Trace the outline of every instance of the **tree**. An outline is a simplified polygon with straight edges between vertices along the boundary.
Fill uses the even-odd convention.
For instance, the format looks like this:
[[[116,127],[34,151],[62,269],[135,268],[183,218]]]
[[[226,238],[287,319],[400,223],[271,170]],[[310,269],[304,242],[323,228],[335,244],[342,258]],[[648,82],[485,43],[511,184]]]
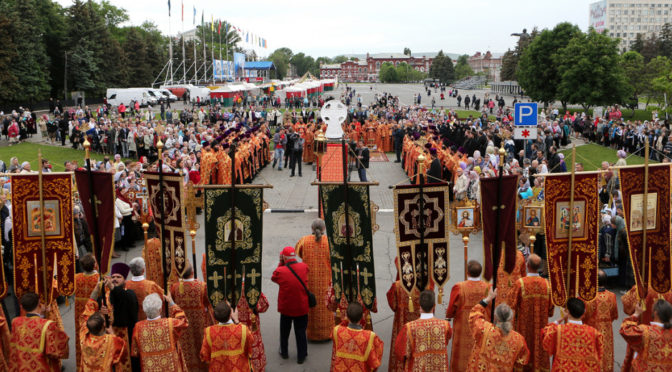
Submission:
[[[657,88],[661,87],[654,84],[654,80],[659,77],[668,75],[672,69],[672,61],[668,58],[663,56],[659,56],[647,62],[644,73],[647,78],[647,82],[645,92],[647,99],[646,106],[652,100],[659,103],[661,106],[665,104],[665,91]]]
[[[455,66],[455,79],[460,80],[466,77],[474,75],[474,72],[468,62],[469,56],[465,54],[458,57],[457,62]]]
[[[509,49],[502,57],[502,66],[500,72],[500,77],[502,81],[509,81],[516,80],[516,70],[518,66],[518,61],[515,56],[515,52]]]
[[[559,52],[568,45],[570,41],[581,32],[578,26],[565,22],[557,25],[551,30],[545,29],[530,43],[523,53],[519,61],[517,74],[518,82],[528,96],[534,100],[548,104],[558,99],[558,84],[560,77],[558,70],[558,62]],[[566,102],[561,103],[566,107]]]
[[[619,39],[613,39],[606,35],[597,33],[591,28],[587,34],[579,33],[570,40],[569,44],[558,53],[558,71],[560,78],[558,89],[558,99],[565,102],[579,104],[586,110],[592,106],[622,103],[632,94],[632,89],[628,83],[622,68],[618,51]]]
[[[384,62],[381,66],[379,72],[379,78],[381,82],[386,83],[391,83],[398,82],[398,78],[397,71],[395,67],[392,63],[388,62]]]
[[[277,79],[281,79],[287,76],[288,69],[290,61],[294,53],[288,48],[284,47],[275,50],[270,56],[269,54],[269,60],[271,60],[276,68],[275,72],[275,76]]]
[[[434,58],[430,67],[429,76],[430,78],[439,79],[441,83],[445,83],[446,84],[455,81],[455,73],[453,63],[451,58],[447,56],[446,57],[441,49],[435,58]]]
[[[672,25],[669,23],[665,23],[661,29],[659,39],[659,55],[666,56],[664,57],[672,58]]]
[[[46,47],[41,37],[43,32],[34,0],[16,0],[15,5],[15,14],[17,19],[12,30],[14,43],[18,59],[11,64],[10,68],[19,83],[15,98],[19,101],[31,102],[47,98],[50,91],[50,79],[48,67],[49,61],[46,51]]]
[[[631,42],[630,46],[630,50],[635,51],[641,54],[642,51],[644,47],[644,38],[642,34],[637,32],[635,40]]]
[[[338,55],[340,56],[336,56],[333,60],[333,63],[337,63],[339,64],[347,61],[348,60],[347,57],[346,57],[342,55]]]
[[[640,52],[644,58],[645,62],[647,62],[655,58],[660,55],[660,41],[656,34],[651,34],[649,38],[644,41],[642,48]]]
[[[639,97],[647,88],[647,87],[651,82],[649,77],[644,73],[645,67],[644,59],[641,54],[635,51],[628,51],[621,56],[621,63],[623,71],[632,91],[632,95],[628,101],[628,105],[632,111],[632,116],[634,114],[639,102]]]
[[[296,72],[298,76],[303,76],[307,72],[313,73],[315,70],[315,61],[312,56],[307,56],[301,52],[291,57],[289,61],[291,65],[292,65],[296,68]]]
[[[127,32],[126,41],[124,45],[129,61],[132,61],[128,67],[130,76],[132,76],[135,84],[142,86],[148,86],[153,82],[154,78],[151,67],[152,61],[148,59],[147,49],[147,45],[141,33],[136,28],[132,28]]]
[[[407,47],[405,47],[403,51],[403,54],[409,56],[411,56],[412,55],[411,50]]]
[[[3,46],[0,50],[0,85],[3,89],[0,89],[0,103],[16,101],[16,94],[19,90],[19,81],[13,70],[13,61],[18,60],[18,55],[16,49],[16,45],[14,42],[14,29],[15,25],[18,21],[13,4],[6,2],[0,2],[0,40],[3,40]]]

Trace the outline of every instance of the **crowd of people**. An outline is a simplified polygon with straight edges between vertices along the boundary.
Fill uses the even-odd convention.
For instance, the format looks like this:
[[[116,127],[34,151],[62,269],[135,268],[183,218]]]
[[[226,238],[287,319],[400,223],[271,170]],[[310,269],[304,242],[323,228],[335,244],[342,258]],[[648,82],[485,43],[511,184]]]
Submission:
[[[634,281],[630,262],[617,173],[612,166],[625,165],[628,154],[640,152],[648,138],[653,160],[668,161],[672,154],[672,142],[666,124],[656,118],[642,123],[627,121],[615,105],[598,118],[550,109],[541,113],[536,140],[522,141],[512,139],[512,113],[501,96],[465,99],[482,115],[462,117],[454,110],[438,110],[421,105],[418,93],[415,105],[403,106],[397,96],[377,92],[368,106],[352,87],[340,97],[350,105],[344,131],[355,155],[353,168],[364,182],[370,150],[396,154],[395,159],[413,182],[450,182],[451,200],[480,200],[480,178],[496,177],[501,172],[520,176],[519,199],[544,200],[544,175],[569,171],[560,149],[578,137],[617,149],[619,160],[613,164],[603,161],[599,198],[603,206],[600,230],[600,267],[619,267],[619,285],[629,289]],[[302,165],[317,162],[313,147],[317,134],[326,127],[312,107],[321,101],[285,103],[295,109],[280,112],[278,100],[269,101],[271,107],[238,105],[230,110],[216,104],[187,107],[183,111],[161,109],[157,116],[149,109],[111,107],[63,109],[55,104],[51,114],[38,118],[24,109],[3,118],[3,131],[17,125],[27,133],[40,129],[45,140],[63,145],[68,137],[76,149],[88,142],[104,159],[93,163],[93,169],[115,173],[116,250],[128,250],[142,237],[139,220],[142,211],[143,171],[158,169],[159,147],[162,142],[162,171],[183,174],[185,183],[210,184],[249,183],[268,163],[277,170],[290,169],[290,176],[302,176]],[[412,291],[411,304],[398,279],[387,293],[388,304],[395,313],[393,336],[390,342],[390,371],[435,370],[510,370],[515,366],[548,371],[553,355],[553,371],[567,367],[612,371],[614,358],[611,322],[617,318],[614,294],[601,287],[597,301],[585,304],[576,298],[567,302],[567,311],[560,321],[547,323],[555,311],[549,296],[550,283],[538,274],[545,274],[543,238],[533,244],[521,238],[515,271],[493,292],[480,278],[482,268],[478,262],[468,262],[468,280],[454,285],[446,315],[436,318],[433,287]],[[108,370],[112,364],[124,371],[151,370],[151,365],[161,365],[163,370],[265,370],[266,362],[258,314],[265,312],[269,304],[262,293],[256,309],[250,309],[244,299],[237,304],[223,302],[213,308],[207,299],[205,283],[193,278],[193,266],[186,270],[184,278],[174,278],[163,289],[158,240],[150,239],[140,259],[114,266],[102,289],[91,247],[90,235],[80,206],[75,207],[75,232],[79,257],[76,301],[77,365],[86,370]],[[332,367],[333,371],[374,370],[381,364],[384,342],[373,332],[369,313],[378,311],[335,299],[324,222],[318,219],[295,247],[285,247],[271,279],[279,285],[281,358],[289,358],[287,340],[293,324],[297,342],[297,361],[302,364],[307,356],[307,341],[333,340]],[[0,326],[7,338],[16,338],[4,354],[7,366],[22,366],[32,342],[40,338],[18,336],[48,331],[46,350],[31,357],[43,365],[54,365],[67,356],[67,336],[47,309],[30,293],[17,300],[27,317],[11,313]],[[640,352],[655,342],[668,342],[667,330],[672,324],[672,298],[647,298],[645,308],[639,308],[633,288],[623,296],[624,311],[631,316],[622,324],[621,333],[632,349],[625,362],[641,366],[656,362],[652,354]],[[12,272],[10,177],[2,178],[0,220],[6,274]],[[30,163],[14,158],[0,165],[2,173],[33,173]],[[73,171],[84,164],[73,161],[64,163],[65,171]],[[316,307],[309,307],[306,288],[317,297]],[[462,102],[459,91],[448,88],[448,96]],[[164,302],[170,306],[170,317],[161,317]],[[103,356],[89,351],[103,347],[111,351]],[[593,158],[574,164],[578,173]],[[42,171],[51,172],[51,164],[43,159]],[[600,286],[604,286],[608,277],[600,272]],[[104,292],[109,300],[106,305],[99,301]],[[12,317],[12,333],[5,327]],[[503,163],[498,149],[505,148]],[[105,334],[109,324],[114,334]],[[450,359],[447,349],[452,337]],[[653,338],[642,338],[644,331]]]

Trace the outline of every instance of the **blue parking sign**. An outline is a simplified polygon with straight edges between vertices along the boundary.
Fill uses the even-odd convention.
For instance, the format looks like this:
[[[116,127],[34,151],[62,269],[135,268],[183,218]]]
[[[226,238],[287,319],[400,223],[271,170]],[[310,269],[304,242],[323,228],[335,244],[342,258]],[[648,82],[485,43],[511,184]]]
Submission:
[[[536,126],[538,123],[537,117],[538,111],[538,103],[516,103],[514,107],[514,124],[517,126]]]

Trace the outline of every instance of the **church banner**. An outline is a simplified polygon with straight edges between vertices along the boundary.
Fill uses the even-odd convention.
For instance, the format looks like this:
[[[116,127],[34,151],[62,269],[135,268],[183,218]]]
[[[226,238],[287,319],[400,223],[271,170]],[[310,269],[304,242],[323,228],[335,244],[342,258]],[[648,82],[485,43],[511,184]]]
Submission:
[[[370,310],[376,306],[376,294],[372,236],[373,238],[372,212],[368,185],[348,185],[347,189],[343,184],[321,184],[320,188],[323,204],[325,222],[331,250],[332,280],[336,299],[339,303],[343,293],[349,301],[360,297],[364,306]],[[341,264],[343,268],[343,276],[345,283],[341,281],[340,268]]]
[[[493,279],[495,261],[504,259],[504,269],[508,274],[514,270],[517,246],[516,224],[516,198],[518,178],[515,174],[507,176],[481,179],[481,211],[483,231],[484,259],[484,279],[489,280]],[[502,250],[493,247],[503,248],[504,257],[497,257]]]
[[[204,188],[206,263],[206,278],[208,290],[208,296],[213,306],[225,299],[232,303],[237,303],[241,295],[244,275],[245,281],[245,291],[244,295],[251,308],[255,308],[261,292],[263,212],[263,188],[234,188],[223,186],[216,188]]]
[[[55,267],[57,276],[56,289],[59,295],[69,296],[74,293],[75,259],[74,251],[75,245],[73,227],[72,173],[51,173],[42,175],[42,191],[44,207],[43,212],[40,203],[39,174],[26,174],[11,176],[12,194],[12,233],[14,252],[14,279],[15,293],[18,298],[28,292],[38,293],[44,301],[50,302],[51,287]],[[47,271],[46,289],[42,268]],[[44,236],[44,253],[43,255],[42,236]]]
[[[100,262],[98,263],[101,274],[108,274],[110,267],[112,250],[114,246],[114,237],[115,201],[114,174],[107,172],[91,171],[91,179],[87,170],[75,170],[75,177],[80,200],[91,237],[91,241],[98,252],[93,253]],[[96,240],[93,235],[97,229],[100,247],[95,244]],[[96,206],[92,208],[91,201],[91,193],[95,202]]]
[[[151,209],[155,220],[155,224],[163,241],[163,247],[167,266],[164,271],[166,278],[173,278],[182,277],[188,262],[186,247],[186,216],[184,206],[185,199],[183,194],[184,190],[183,186],[184,178],[178,174],[168,173],[163,173],[163,197],[161,197],[160,176],[158,172],[144,172],[145,176]],[[161,230],[162,220],[166,231],[165,235]]]
[[[400,270],[403,279],[402,284],[409,294],[412,289],[413,284],[423,291],[431,278],[441,287],[449,279],[448,264],[449,260],[448,245],[449,220],[446,213],[449,209],[449,188],[447,184],[434,184],[431,186],[422,188],[422,204],[420,188],[416,185],[408,185],[398,186],[394,189],[395,231],[396,236]],[[422,215],[423,232],[419,221]],[[424,209],[420,212],[421,203]]]
[[[548,268],[552,290],[552,302],[558,306],[564,306],[568,298],[576,297],[586,301],[592,301],[597,294],[599,217],[598,180],[599,173],[582,172],[575,175],[573,207],[570,206],[571,176],[567,174],[557,175],[547,175],[545,182],[545,228]],[[567,262],[570,230],[572,235],[570,263]],[[566,288],[569,270],[569,290]]]
[[[646,213],[643,213],[645,167],[629,167],[619,169],[619,175],[630,257],[640,298],[646,298],[649,287],[658,293],[666,293],[671,290],[670,272],[671,268],[670,259],[670,194],[671,190],[670,181],[670,168],[669,164],[649,166]],[[645,271],[641,272],[644,222],[646,222],[647,237],[646,242],[647,249],[646,256]]]

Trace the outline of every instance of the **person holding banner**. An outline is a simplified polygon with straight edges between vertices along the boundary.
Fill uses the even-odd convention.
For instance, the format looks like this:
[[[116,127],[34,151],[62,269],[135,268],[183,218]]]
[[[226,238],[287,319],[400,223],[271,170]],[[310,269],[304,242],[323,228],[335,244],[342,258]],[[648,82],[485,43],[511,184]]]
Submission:
[[[214,317],[219,323],[206,328],[201,350],[200,355],[201,360],[209,365],[209,371],[223,372],[234,371],[249,371],[251,366],[250,359],[252,352],[252,345],[254,341],[254,337],[248,327],[238,321],[238,312],[233,310],[226,301],[221,301],[214,309]]]
[[[164,295],[163,289],[157,284],[149,280],[145,279],[145,260],[141,257],[136,257],[129,262],[129,265],[132,275],[131,281],[126,281],[126,289],[132,290],[137,297],[138,304],[143,303],[145,298],[152,293],[156,293],[160,296]],[[138,314],[137,321],[148,319],[143,309],[138,308]]]
[[[569,371],[599,371],[601,367],[604,347],[602,334],[593,327],[583,324],[581,320],[585,312],[585,305],[583,301],[577,298],[570,298],[567,302],[567,313],[562,317],[563,325],[558,321],[548,324],[542,331],[543,347],[546,352],[553,357],[552,372]]]
[[[604,285],[607,280],[606,274],[603,270],[599,270],[598,275],[598,282],[600,285],[597,296],[593,301],[586,303],[586,310],[584,318],[585,324],[593,327],[602,333],[604,340],[604,355],[601,372],[609,372],[613,371],[614,354],[613,335],[612,322],[618,318],[618,309],[616,295],[612,292],[605,289]]]
[[[98,372],[115,370],[116,371],[122,371],[122,359],[128,346],[125,340],[113,334],[108,334],[105,327],[106,321],[102,314],[98,311],[98,305],[96,301],[89,298],[86,309],[78,320],[79,326],[77,332],[81,341],[82,356],[81,361],[77,365],[79,370],[83,372]],[[102,350],[106,352],[99,352]]]
[[[374,332],[362,329],[359,323],[363,314],[363,306],[359,303],[355,302],[348,305],[347,312],[348,326],[337,325],[333,330],[332,335],[333,345],[332,349],[331,372],[339,372],[360,371],[364,372],[375,371],[380,366],[384,349],[382,341]]]
[[[80,264],[84,272],[75,275],[75,325],[79,324],[80,318],[84,312],[84,309],[89,299],[89,296],[100,280],[100,276],[97,271],[97,263],[93,254],[89,253],[80,258]],[[77,365],[80,366],[81,355],[80,332],[75,332],[76,360]]]
[[[450,296],[450,301],[446,311],[446,319],[453,319],[453,326],[454,332],[451,356],[450,370],[456,372],[465,371],[469,362],[472,351],[474,347],[474,340],[469,323],[469,315],[475,305],[487,295],[490,285],[486,282],[480,279],[482,268],[481,264],[475,260],[471,260],[467,264],[468,277],[466,281],[460,282],[453,286]]]
[[[628,344],[637,354],[632,363],[632,370],[639,371],[669,370],[670,361],[671,359],[669,351],[672,347],[672,305],[667,301],[659,299],[653,307],[653,320],[650,325],[643,324],[639,324],[640,318],[643,312],[641,306],[637,305],[633,315],[625,319],[620,329],[620,334]]]
[[[69,357],[68,335],[53,321],[44,318],[45,306],[41,303],[38,295],[32,292],[27,292],[20,298],[21,309],[25,312],[25,316],[19,316],[13,319],[10,346],[9,372],[42,371],[61,371],[61,360]]]

